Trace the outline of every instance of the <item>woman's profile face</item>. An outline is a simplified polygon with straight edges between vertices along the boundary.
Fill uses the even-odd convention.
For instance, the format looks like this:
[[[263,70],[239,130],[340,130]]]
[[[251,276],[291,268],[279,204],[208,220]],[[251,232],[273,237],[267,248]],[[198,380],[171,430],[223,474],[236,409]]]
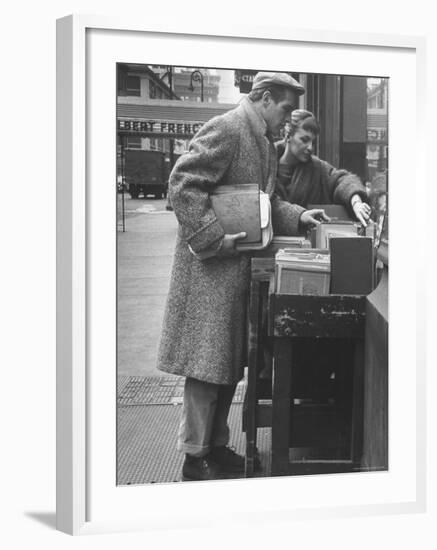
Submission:
[[[295,158],[301,162],[307,162],[311,157],[313,149],[313,143],[315,139],[315,135],[312,131],[303,129],[304,128],[298,128],[293,135],[289,136],[291,152]]]

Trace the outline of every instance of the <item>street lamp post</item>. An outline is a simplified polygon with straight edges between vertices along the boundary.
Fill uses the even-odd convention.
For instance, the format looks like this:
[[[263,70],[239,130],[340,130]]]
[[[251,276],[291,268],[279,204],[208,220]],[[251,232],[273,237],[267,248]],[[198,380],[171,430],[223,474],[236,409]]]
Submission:
[[[201,92],[201,102],[205,101],[204,100],[204,77],[202,73],[198,70],[194,70],[191,74],[190,77],[190,81],[189,90],[194,91],[193,81],[196,82],[200,82]]]
[[[121,172],[122,192],[122,231],[125,232],[125,136],[121,135],[120,136],[121,151],[120,149],[121,157]]]

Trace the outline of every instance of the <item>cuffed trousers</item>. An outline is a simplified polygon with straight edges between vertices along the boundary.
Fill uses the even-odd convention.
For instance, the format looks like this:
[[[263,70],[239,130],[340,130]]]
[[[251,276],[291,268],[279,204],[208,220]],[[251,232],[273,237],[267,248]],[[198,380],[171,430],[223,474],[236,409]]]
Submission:
[[[227,420],[236,385],[224,385],[214,384],[187,377],[185,381],[183,407],[179,430],[177,447],[179,451],[198,457],[207,455],[212,447],[228,445],[229,439],[229,428]]]

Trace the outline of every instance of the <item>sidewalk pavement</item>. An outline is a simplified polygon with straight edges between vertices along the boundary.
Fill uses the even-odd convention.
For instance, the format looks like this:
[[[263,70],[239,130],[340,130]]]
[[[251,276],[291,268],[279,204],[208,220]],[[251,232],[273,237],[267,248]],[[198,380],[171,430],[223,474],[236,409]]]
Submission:
[[[125,222],[126,231],[117,230],[117,363],[118,375],[145,376],[161,376],[156,367],[157,348],[160,336],[166,298],[168,291],[177,227],[177,223],[174,213],[165,210],[166,200],[156,200],[126,199],[125,204],[126,217]]]
[[[180,481],[183,457],[176,449],[176,440],[181,412],[184,378],[180,377],[160,376],[162,377],[118,377],[117,430],[117,485],[133,485],[149,483],[164,483]],[[238,385],[231,407],[229,422],[231,433],[230,445],[240,454],[245,453],[245,437],[241,427],[244,392],[244,382]],[[258,446],[263,467],[260,477],[270,470],[270,456],[268,452],[270,445],[270,429],[259,429],[258,434]]]

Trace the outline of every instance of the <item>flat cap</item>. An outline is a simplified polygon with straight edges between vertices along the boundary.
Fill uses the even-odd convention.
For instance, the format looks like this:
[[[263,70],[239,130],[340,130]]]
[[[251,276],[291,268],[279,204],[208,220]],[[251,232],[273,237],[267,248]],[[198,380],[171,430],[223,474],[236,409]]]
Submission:
[[[296,80],[288,74],[286,73],[259,72],[255,76],[253,81],[252,90],[267,88],[271,85],[277,85],[286,87],[292,89],[296,94],[300,95],[304,94],[305,90],[303,86]]]

